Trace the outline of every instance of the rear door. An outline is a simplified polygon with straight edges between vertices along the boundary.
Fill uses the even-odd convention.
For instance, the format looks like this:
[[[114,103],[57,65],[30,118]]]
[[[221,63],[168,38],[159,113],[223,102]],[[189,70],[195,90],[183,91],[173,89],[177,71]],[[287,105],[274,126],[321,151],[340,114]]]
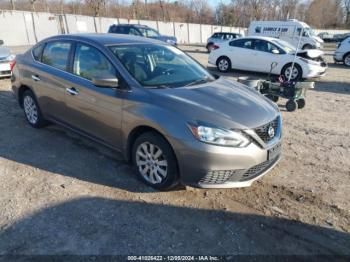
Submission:
[[[67,124],[92,137],[120,149],[121,135],[121,126],[122,114],[121,108],[126,91],[122,91],[114,88],[107,88],[95,86],[91,80],[95,78],[111,79],[116,78],[118,74],[115,68],[108,58],[96,47],[82,43],[76,43],[72,67],[73,78],[71,82],[66,84],[66,92],[67,116],[66,120]],[[121,78],[119,77],[121,83]]]
[[[69,56],[71,51],[72,43],[68,41],[51,41],[34,49],[32,53],[35,61],[30,69],[26,70],[28,85],[32,87],[36,96],[41,109],[46,117],[56,119],[62,121],[65,116],[65,105],[64,101],[65,93],[65,85],[70,74],[66,71],[68,70]]]
[[[252,47],[253,45],[253,40],[251,39],[240,39],[229,42],[228,50],[227,54],[231,61],[232,67],[233,68],[241,70],[255,70],[255,62],[254,60]]]

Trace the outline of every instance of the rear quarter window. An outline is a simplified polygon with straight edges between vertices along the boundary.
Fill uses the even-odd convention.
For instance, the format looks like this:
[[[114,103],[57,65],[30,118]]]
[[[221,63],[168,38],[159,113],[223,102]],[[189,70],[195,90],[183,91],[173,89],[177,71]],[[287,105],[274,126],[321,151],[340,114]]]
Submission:
[[[70,51],[71,43],[67,42],[62,42],[56,41],[58,42],[51,42],[47,43],[45,47],[41,58],[42,62],[43,63],[61,70],[67,71],[69,53]]]
[[[42,44],[38,46],[34,48],[33,48],[32,52],[33,58],[37,61],[41,61],[42,52],[44,47],[44,44]]]

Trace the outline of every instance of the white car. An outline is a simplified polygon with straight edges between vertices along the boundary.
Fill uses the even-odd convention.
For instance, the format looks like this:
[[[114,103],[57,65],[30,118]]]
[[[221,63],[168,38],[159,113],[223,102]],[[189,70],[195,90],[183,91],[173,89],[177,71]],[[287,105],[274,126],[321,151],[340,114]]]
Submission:
[[[7,77],[11,76],[11,72],[15,62],[15,55],[12,55],[10,49],[6,47],[2,46],[3,42],[4,41],[0,40],[0,78],[3,77]]]
[[[254,36],[241,38],[215,45],[215,49],[209,54],[209,63],[217,66],[218,70],[222,72],[227,72],[233,69],[267,73],[271,70],[271,63],[276,62],[277,66],[272,69],[272,74],[283,75],[288,79],[291,73],[291,80],[295,80],[307,78],[312,78],[321,76],[325,74],[327,66],[323,58],[323,52],[319,50],[299,50],[292,71],[292,64],[296,50],[296,48],[290,44],[282,40],[269,37]]]
[[[343,62],[346,66],[350,67],[350,37],[348,37],[340,43],[339,43],[337,48],[333,56],[334,61],[337,62]]]

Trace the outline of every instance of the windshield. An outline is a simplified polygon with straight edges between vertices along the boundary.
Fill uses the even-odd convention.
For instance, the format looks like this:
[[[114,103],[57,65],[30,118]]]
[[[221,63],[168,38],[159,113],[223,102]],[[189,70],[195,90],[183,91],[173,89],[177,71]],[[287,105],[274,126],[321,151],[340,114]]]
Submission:
[[[306,37],[312,37],[316,36],[316,33],[309,27],[305,27],[307,28],[298,28],[298,34],[300,35],[301,30],[303,30],[303,35],[301,36]]]
[[[297,50],[296,49],[294,46],[287,42],[283,40],[278,39],[275,39],[271,41],[280,47],[287,53],[293,53]]]
[[[156,30],[149,28],[139,28],[139,29],[141,32],[143,36],[150,37],[158,37],[159,35],[159,34]]]
[[[142,85],[146,87],[155,88],[155,87],[164,88],[168,87],[172,88],[198,84],[214,80],[213,76],[195,61],[190,57],[180,50],[172,46],[152,44],[136,44],[134,45],[122,45],[110,46],[110,48],[115,55],[134,78]]]

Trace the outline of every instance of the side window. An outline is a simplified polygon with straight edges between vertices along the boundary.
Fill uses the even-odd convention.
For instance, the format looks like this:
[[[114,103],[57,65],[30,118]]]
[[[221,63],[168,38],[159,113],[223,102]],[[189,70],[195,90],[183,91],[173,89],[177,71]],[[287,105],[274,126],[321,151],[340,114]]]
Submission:
[[[137,29],[131,27],[129,31],[129,34],[134,35],[140,36],[139,35],[141,34],[137,31]]]
[[[38,46],[33,49],[32,52],[33,56],[36,61],[40,61],[41,59],[43,49],[45,44],[42,44]]]
[[[252,40],[250,39],[238,39],[240,40],[235,40],[230,42],[230,46],[242,48],[252,49]]]
[[[74,60],[73,71],[74,74],[90,80],[94,78],[115,78],[117,74],[115,69],[113,66],[101,52],[95,48],[90,46],[81,44],[77,44]]]
[[[44,49],[42,56],[42,63],[44,63],[53,67],[63,70],[67,71],[68,60],[71,44],[67,42],[51,42],[47,43]]]

